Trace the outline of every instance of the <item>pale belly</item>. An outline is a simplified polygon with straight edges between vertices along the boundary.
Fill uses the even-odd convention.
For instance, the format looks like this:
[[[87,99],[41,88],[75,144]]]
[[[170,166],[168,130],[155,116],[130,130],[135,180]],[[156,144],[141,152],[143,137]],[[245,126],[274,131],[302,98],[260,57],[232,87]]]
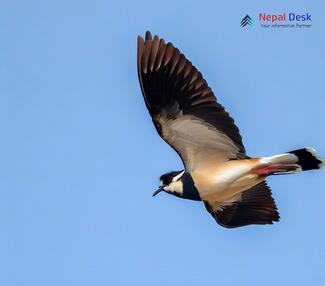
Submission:
[[[234,196],[246,190],[263,181],[264,177],[259,176],[251,172],[252,169],[257,167],[260,164],[258,159],[250,159],[248,160],[236,160],[230,161],[220,164],[216,167],[192,172],[191,175],[202,200],[213,200],[222,202],[231,201]]]

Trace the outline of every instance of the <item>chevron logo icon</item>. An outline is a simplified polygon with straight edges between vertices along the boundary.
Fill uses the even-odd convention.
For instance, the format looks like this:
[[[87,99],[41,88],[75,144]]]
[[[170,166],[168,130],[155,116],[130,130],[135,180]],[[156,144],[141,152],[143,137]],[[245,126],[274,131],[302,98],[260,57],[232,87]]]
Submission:
[[[240,25],[241,27],[245,27],[246,25],[253,26],[254,24],[254,22],[252,18],[248,15],[246,15],[241,21]]]

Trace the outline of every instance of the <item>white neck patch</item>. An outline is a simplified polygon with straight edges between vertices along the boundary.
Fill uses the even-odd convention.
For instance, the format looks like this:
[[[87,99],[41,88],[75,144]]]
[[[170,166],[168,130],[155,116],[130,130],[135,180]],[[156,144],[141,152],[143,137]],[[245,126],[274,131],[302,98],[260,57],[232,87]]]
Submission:
[[[167,192],[176,193],[180,195],[184,194],[183,193],[183,183],[180,181],[175,181],[173,182],[172,182],[167,186],[163,189]]]

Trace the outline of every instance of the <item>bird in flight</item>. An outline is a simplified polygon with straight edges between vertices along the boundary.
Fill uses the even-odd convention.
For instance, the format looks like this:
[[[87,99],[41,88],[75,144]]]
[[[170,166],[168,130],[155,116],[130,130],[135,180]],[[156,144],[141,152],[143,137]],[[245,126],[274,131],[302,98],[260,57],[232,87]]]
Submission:
[[[279,219],[279,214],[270,189],[265,180],[270,175],[290,174],[313,169],[320,169],[325,163],[317,157],[313,148],[305,148],[269,157],[250,157],[246,153],[239,130],[234,121],[217,100],[213,92],[201,74],[195,67],[172,43],[167,43],[157,36],[153,36],[147,31],[144,39],[138,36],[137,65],[139,80],[145,103],[158,134],[178,153],[184,164],[184,170],[166,173],[161,176],[159,189],[152,195],[154,196],[163,191],[181,198],[199,201],[203,201],[207,210],[219,224],[225,227],[232,228],[255,224],[272,224]]]

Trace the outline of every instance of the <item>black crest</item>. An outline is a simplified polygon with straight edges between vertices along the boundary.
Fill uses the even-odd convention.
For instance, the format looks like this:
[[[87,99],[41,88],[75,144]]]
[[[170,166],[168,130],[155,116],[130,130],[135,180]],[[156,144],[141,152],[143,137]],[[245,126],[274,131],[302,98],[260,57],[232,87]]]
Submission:
[[[171,171],[173,172],[169,172],[160,176],[160,180],[163,184],[164,185],[169,185],[172,181],[172,179],[180,173],[183,171]]]

